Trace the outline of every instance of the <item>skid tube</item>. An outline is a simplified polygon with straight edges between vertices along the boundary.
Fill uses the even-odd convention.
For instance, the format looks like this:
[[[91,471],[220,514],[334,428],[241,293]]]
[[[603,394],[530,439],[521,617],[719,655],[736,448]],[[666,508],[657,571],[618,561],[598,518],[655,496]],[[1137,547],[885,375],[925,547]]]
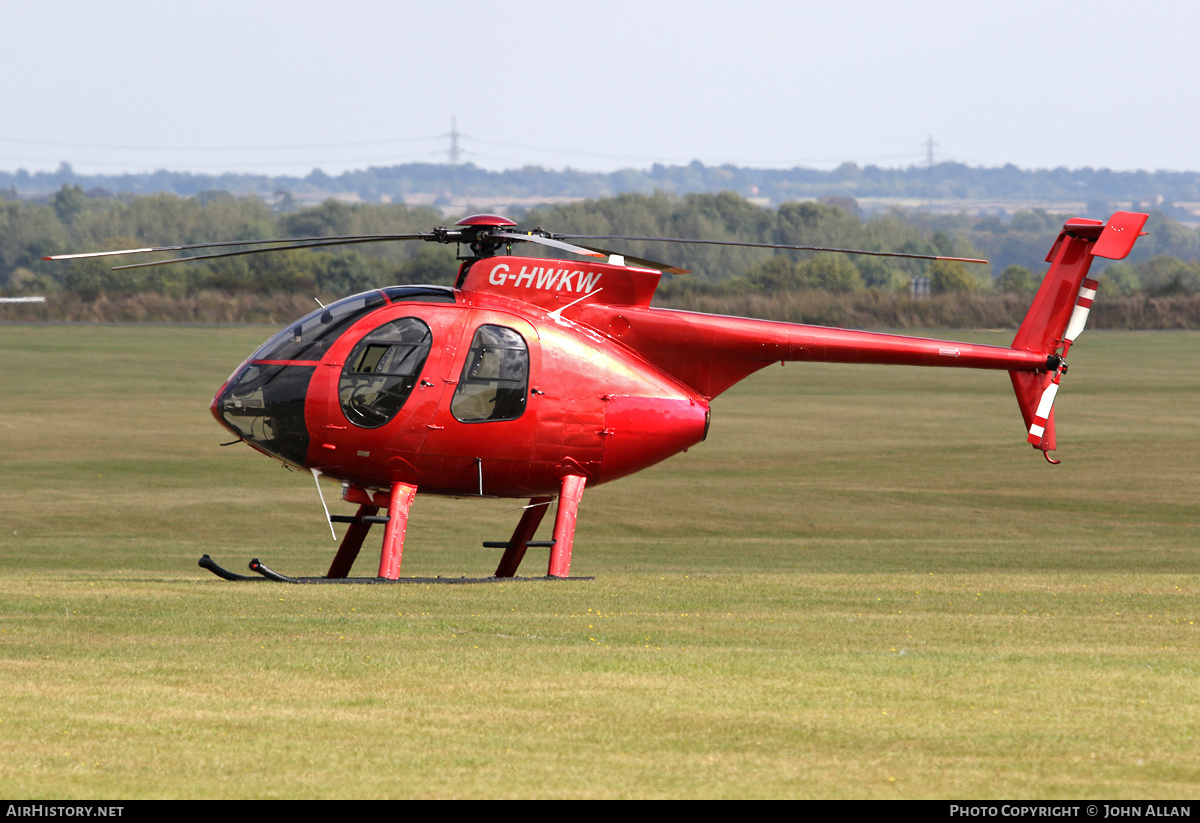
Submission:
[[[592,576],[580,577],[485,577],[477,578],[457,577],[400,577],[396,578],[372,577],[293,577],[281,574],[264,565],[256,557],[249,562],[249,569],[257,575],[242,575],[226,570],[205,554],[198,562],[199,566],[228,581],[274,582],[296,584],[477,584],[515,582],[532,582],[570,580],[590,581],[596,579]]]

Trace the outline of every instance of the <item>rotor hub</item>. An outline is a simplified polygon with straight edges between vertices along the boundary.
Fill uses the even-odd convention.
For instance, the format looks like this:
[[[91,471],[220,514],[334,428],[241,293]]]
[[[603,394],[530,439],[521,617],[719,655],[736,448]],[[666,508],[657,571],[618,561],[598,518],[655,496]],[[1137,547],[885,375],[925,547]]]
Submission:
[[[454,225],[468,227],[476,227],[507,228],[517,226],[517,223],[503,216],[492,214],[477,214],[464,218]]]
[[[455,225],[461,228],[456,239],[458,242],[467,244],[471,250],[472,255],[477,258],[493,257],[506,242],[490,237],[491,231],[508,229],[518,225],[513,221],[503,216],[492,214],[476,214],[458,221]]]

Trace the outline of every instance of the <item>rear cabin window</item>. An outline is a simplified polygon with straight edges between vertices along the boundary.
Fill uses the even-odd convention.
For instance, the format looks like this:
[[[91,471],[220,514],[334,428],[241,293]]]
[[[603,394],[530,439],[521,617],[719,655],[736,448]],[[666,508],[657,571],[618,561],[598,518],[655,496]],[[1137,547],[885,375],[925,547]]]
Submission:
[[[529,378],[529,354],[525,340],[513,329],[492,325],[482,325],[475,333],[461,377],[451,402],[451,412],[457,420],[466,423],[513,420],[521,416],[525,410]]]
[[[378,428],[393,419],[403,406],[414,388],[431,349],[432,335],[428,326],[419,319],[410,317],[389,322],[366,335],[353,349],[342,370],[338,391],[340,404],[347,419],[361,428]]]

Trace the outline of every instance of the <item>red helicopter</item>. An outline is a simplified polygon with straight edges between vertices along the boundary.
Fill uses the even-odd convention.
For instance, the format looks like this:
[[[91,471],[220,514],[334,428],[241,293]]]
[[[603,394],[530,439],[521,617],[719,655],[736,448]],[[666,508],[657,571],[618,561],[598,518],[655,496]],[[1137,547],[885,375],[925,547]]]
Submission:
[[[1141,233],[1148,215],[1119,211],[1108,221],[1068,219],[1047,257],[1050,267],[1010,348],[650,308],[662,272],[683,273],[681,269],[589,245],[598,239],[750,246],[952,260],[921,255],[699,240],[551,234],[540,229],[519,233],[513,220],[480,214],[428,233],[256,241],[259,248],[136,264],[144,266],[296,248],[404,240],[459,244],[461,262],[454,287],[398,286],[357,294],[316,310],[272,337],[237,368],[212,400],[211,411],[219,423],[255,450],[314,474],[339,480],[343,499],[359,505],[355,515],[328,518],[350,524],[325,577],[288,578],[252,560],[256,578],[227,572],[205,555],[200,565],[227,579],[271,579],[288,582],[400,582],[406,522],[417,491],[439,495],[530,498],[510,540],[483,545],[505,550],[491,580],[513,579],[529,546],[549,547],[548,578],[568,579],[577,513],[584,488],[639,471],[706,439],[711,399],[755,371],[782,360],[996,369],[1009,372],[1031,444],[1049,460],[1056,447],[1053,407],[1071,345],[1083,328],[1098,284],[1087,276],[1093,257],[1124,259]],[[347,577],[372,524],[385,527],[377,577]],[[530,242],[587,257],[587,262],[511,255],[513,245]],[[56,259],[250,245],[246,240],[50,257]],[[558,500],[552,540],[532,540],[553,498]]]

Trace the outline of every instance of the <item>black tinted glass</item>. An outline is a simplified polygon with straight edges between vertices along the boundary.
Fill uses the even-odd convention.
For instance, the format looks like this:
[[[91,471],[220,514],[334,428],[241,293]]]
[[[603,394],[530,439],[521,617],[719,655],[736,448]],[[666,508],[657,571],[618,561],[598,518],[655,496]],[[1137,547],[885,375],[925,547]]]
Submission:
[[[451,410],[456,419],[464,423],[473,422],[513,420],[521,416],[525,410],[529,377],[529,352],[524,340],[515,330],[493,325],[482,325],[475,333],[462,375],[451,402]]]
[[[272,338],[253,355],[251,360],[320,360],[331,345],[347,328],[367,313],[385,304],[385,299],[379,291],[371,291],[346,298],[309,314]]]
[[[418,318],[404,318],[387,323],[371,332],[354,347],[341,373],[338,390],[340,403],[347,420],[362,428],[376,428],[389,422],[401,409],[415,386],[432,346],[432,335],[428,326]]]

